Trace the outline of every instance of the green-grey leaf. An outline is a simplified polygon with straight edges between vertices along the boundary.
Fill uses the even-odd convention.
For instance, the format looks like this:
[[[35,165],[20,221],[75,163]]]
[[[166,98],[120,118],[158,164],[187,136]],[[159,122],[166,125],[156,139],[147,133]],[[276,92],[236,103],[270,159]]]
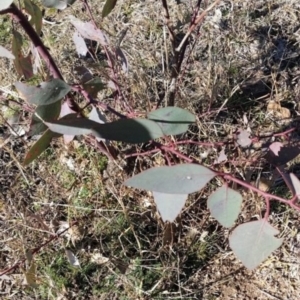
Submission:
[[[210,211],[213,217],[223,226],[227,228],[233,226],[235,221],[240,213],[242,202],[242,198],[241,194],[234,190],[227,187],[227,185],[223,185],[223,186],[219,188],[213,193],[209,196],[207,204]]]
[[[188,197],[188,194],[168,194],[156,192],[153,192],[154,201],[155,201],[158,210],[161,216],[163,221],[166,222],[166,221],[173,222],[181,211],[184,206],[186,201]]]
[[[261,220],[250,222],[240,225],[236,228],[234,230],[229,238],[229,242],[230,246],[234,253],[242,262],[248,269],[252,270],[256,268],[261,263],[274,251],[282,245],[283,239],[273,237],[278,234],[278,230],[273,227],[264,219]]]
[[[113,9],[115,6],[117,2],[117,0],[106,0],[105,4],[102,11],[102,16],[103,18],[107,16]]]
[[[45,132],[40,138],[30,149],[26,155],[25,159],[23,164],[26,165],[30,164],[33,160],[37,158],[40,154],[48,148],[52,139],[53,138],[58,136],[57,134],[50,131],[51,130],[46,130]]]
[[[30,24],[34,24],[36,29],[36,32],[40,35],[42,27],[42,12],[38,6],[30,0],[24,0],[25,8],[26,12],[30,14],[31,16]]]
[[[27,79],[30,79],[33,75],[33,68],[30,54],[25,57],[24,57],[22,49],[23,43],[23,39],[21,34],[15,30],[13,30],[12,34],[13,38],[12,43],[12,52],[15,57],[14,61],[15,67],[20,76],[24,76],[26,80]]]
[[[40,87],[30,86],[25,84],[21,82],[15,82],[15,86],[19,93],[22,98],[32,104],[39,105],[48,105],[52,103],[56,102],[62,99],[71,89],[71,87],[63,81],[59,79],[53,79],[50,81],[41,83]]]
[[[161,127],[165,135],[176,135],[184,133],[188,130],[189,125],[195,122],[195,116],[187,110],[182,109],[178,107],[166,107],[150,112],[147,116],[147,118],[152,120],[158,123]]]
[[[47,127],[42,121],[42,120],[50,122],[55,120],[59,117],[61,108],[61,103],[62,102],[58,101],[56,102],[46,106],[45,105],[39,106],[36,109],[32,117],[32,121],[31,121],[29,133],[28,133],[30,136],[39,134],[43,132],[47,129]]]
[[[83,84],[84,89],[89,93],[91,97],[96,98],[99,91],[103,90],[104,89],[104,85],[99,77],[96,77],[84,83]]]
[[[179,165],[157,167],[149,169],[125,181],[125,185],[141,189],[163,193],[170,194],[187,194],[192,193],[198,191],[204,187],[212,178],[216,176],[216,173],[205,167],[200,165],[194,164],[177,164]]]
[[[42,0],[42,5],[48,8],[54,8],[62,10],[66,8],[68,5],[72,5],[76,0]]]
[[[0,10],[3,10],[7,8],[12,4],[13,0],[1,0],[0,5]]]
[[[79,118],[61,119],[57,121],[45,124],[53,131],[61,134],[72,135],[76,135],[93,134],[94,136],[108,140],[112,140],[130,143],[141,143],[146,142],[150,140],[162,137],[164,135],[160,127],[155,122],[145,119],[121,119],[114,122],[104,124],[100,124],[94,121],[87,119]]]

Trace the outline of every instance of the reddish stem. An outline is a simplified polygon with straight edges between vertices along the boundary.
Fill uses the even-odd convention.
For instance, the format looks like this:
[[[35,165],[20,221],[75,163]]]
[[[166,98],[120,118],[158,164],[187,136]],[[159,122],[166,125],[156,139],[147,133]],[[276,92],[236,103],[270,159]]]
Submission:
[[[80,222],[78,221],[74,221],[70,226],[61,232],[57,235],[52,235],[52,237],[44,243],[37,247],[33,249],[32,254],[33,255],[39,252],[42,248],[46,246],[53,241],[58,239],[60,237],[73,226],[78,224]],[[0,272],[0,278],[1,276],[10,272],[14,270],[26,261],[26,258],[24,258],[20,260],[12,266]]]
[[[264,217],[265,220],[267,220],[269,216],[270,212],[270,200],[267,196],[265,199],[266,203],[266,211]]]
[[[133,153],[125,156],[125,158],[134,157],[141,156],[145,156],[150,154],[159,152],[161,150],[159,149],[152,149],[154,150],[150,150],[142,153]]]
[[[299,207],[295,205],[291,205],[291,200],[288,200],[280,197],[263,191],[248,183],[236,178],[230,174],[224,173],[217,173],[216,171],[217,175],[221,176],[225,179],[235,182],[242,186],[243,186],[248,189],[254,191],[265,198],[273,199],[286,204],[292,206],[298,210],[300,210],[300,207]]]
[[[175,142],[176,145],[185,144],[193,144],[203,146],[213,146],[211,147],[218,146],[222,146],[226,144],[226,142],[198,142],[190,140],[185,140],[181,141]]]
[[[6,10],[0,11],[0,14],[10,13],[15,20],[20,23],[20,24],[29,37],[41,56],[46,63],[50,71],[50,72],[54,78],[58,78],[62,80],[64,80],[57,66],[49,52],[41,40],[39,36],[33,28],[25,16],[13,2],[10,7]]]

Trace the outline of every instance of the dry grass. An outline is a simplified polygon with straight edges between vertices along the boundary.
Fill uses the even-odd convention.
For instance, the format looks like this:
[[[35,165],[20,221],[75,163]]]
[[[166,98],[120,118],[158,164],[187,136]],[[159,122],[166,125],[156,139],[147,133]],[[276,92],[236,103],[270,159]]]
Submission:
[[[115,143],[120,155],[116,161],[110,160],[86,144],[82,139],[66,147],[58,140],[40,157],[28,167],[22,168],[21,163],[32,141],[13,137],[3,121],[0,154],[0,216],[1,240],[0,268],[5,269],[24,257],[26,251],[37,247],[50,238],[57,229],[76,220],[80,221],[67,234],[44,247],[34,258],[37,266],[37,288],[26,287],[20,267],[0,280],[2,299],[208,299],[298,299],[300,292],[298,257],[299,253],[298,214],[284,206],[277,204],[272,207],[271,223],[278,228],[285,239],[284,245],[255,271],[247,271],[234,256],[228,245],[228,230],[224,230],[209,214],[206,207],[206,199],[219,183],[215,181],[202,191],[190,197],[179,219],[173,227],[172,244],[166,244],[170,227],[163,224],[148,193],[125,188],[121,183],[129,176],[147,167],[164,163],[162,156],[124,159],[124,155],[142,149]],[[176,96],[176,105],[188,109],[197,116],[197,124],[190,129],[186,137],[196,140],[216,142],[225,140],[239,128],[250,128],[254,135],[285,129],[297,123],[299,88],[299,4],[292,0],[256,1],[221,1],[218,10],[210,13],[200,30],[200,35],[193,34],[183,63]],[[129,75],[121,74],[119,79],[127,101],[137,113],[143,115],[161,101],[163,105],[170,88],[170,73],[172,58],[171,44],[165,27],[160,1],[119,1],[114,11],[101,23],[102,4],[94,0],[90,3],[96,20],[108,34],[112,45],[118,43],[121,32],[128,28],[121,44],[129,62]],[[74,66],[83,65],[99,76],[105,77],[106,65],[101,51],[98,62],[78,58],[70,36],[73,29],[68,20],[68,15],[72,14],[83,20],[88,20],[78,0],[73,7],[62,12],[46,11],[46,16],[57,25],[44,24],[43,38],[68,82],[79,81]],[[250,180],[269,177],[273,170],[260,159],[250,166],[245,163],[260,154],[260,149],[251,153],[228,147],[225,151],[232,163],[223,167],[238,176],[251,173]],[[189,1],[169,1],[170,14],[176,33],[184,32],[188,27],[191,10]],[[264,200],[253,194],[242,190],[244,198],[243,211],[239,219],[240,223],[256,218],[264,208]],[[216,147],[187,146],[180,150],[205,165],[212,166],[220,150]],[[13,91],[11,86],[17,78],[10,63],[1,58],[0,86]],[[5,46],[10,42],[9,23],[4,17],[0,23],[0,43]],[[69,249],[79,258],[80,268],[72,267],[66,258],[65,249]],[[272,192],[288,198],[288,190],[281,184],[272,186]],[[20,108],[20,104],[4,101],[2,107]],[[28,112],[21,113],[21,124],[28,124]],[[298,169],[297,159],[290,164],[291,169]],[[99,98],[104,99],[111,91],[104,90]],[[269,104],[272,100],[281,105],[273,109]],[[20,100],[11,95],[9,99]]]

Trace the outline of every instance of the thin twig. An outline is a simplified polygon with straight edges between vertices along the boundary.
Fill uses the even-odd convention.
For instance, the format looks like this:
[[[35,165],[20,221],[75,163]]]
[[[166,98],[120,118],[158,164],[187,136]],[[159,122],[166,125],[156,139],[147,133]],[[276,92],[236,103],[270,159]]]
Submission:
[[[67,228],[58,234],[53,234],[51,238],[42,244],[32,250],[32,255],[36,254],[37,253],[44,247],[51,243],[52,241],[56,240],[60,237],[73,226],[78,224],[80,220],[76,220],[78,221],[75,221]],[[0,277],[14,270],[26,262],[27,258],[26,257],[20,260],[12,266],[0,272]]]
[[[81,94],[87,100],[88,104],[88,105],[93,104],[94,104],[101,107],[102,108],[109,111],[114,114],[120,118],[127,118],[125,115],[118,112],[111,107],[104,103],[97,101],[90,96],[88,92],[79,85],[73,85],[71,89]]]
[[[160,0],[162,1],[162,5],[164,10],[165,23],[167,27],[171,37],[170,36],[171,40],[171,41],[174,47],[175,38],[175,35],[173,30],[171,26],[171,21],[169,12],[168,5],[166,0]]]
[[[0,14],[7,14],[7,13],[11,14],[14,19],[18,22],[19,22],[22,27],[29,37],[41,56],[46,63],[50,71],[50,72],[54,78],[58,78],[62,80],[64,80],[62,75],[53,59],[48,50],[43,43],[40,38],[25,16],[13,2],[8,10],[0,11]]]
[[[202,22],[209,11],[213,9],[213,8],[219,4],[220,0],[216,0],[216,1],[200,14],[200,15],[194,22],[190,27],[187,32],[185,36],[182,40],[180,44],[176,49],[177,52],[180,52],[182,47],[183,47],[188,38],[197,26]]]
[[[37,33],[27,19],[20,9],[13,3],[8,9],[0,11],[0,15],[5,14],[11,14],[13,19],[15,19],[22,27],[27,34],[46,64],[49,69],[50,73],[54,78],[58,78],[64,81],[64,79],[62,75],[53,58],[47,48],[42,41]],[[76,102],[70,97],[66,96],[69,107],[75,111],[80,113],[80,109]]]
[[[105,51],[108,62],[108,64],[112,72],[112,78],[116,87],[118,92],[119,98],[123,100],[123,104],[126,109],[127,109],[129,113],[132,113],[132,109],[129,105],[124,97],[122,92],[118,83],[118,78],[116,70],[115,72],[114,64],[107,46],[103,45],[104,51]],[[88,3],[87,0],[82,0],[87,11],[95,28],[97,29],[98,27],[92,12]]]

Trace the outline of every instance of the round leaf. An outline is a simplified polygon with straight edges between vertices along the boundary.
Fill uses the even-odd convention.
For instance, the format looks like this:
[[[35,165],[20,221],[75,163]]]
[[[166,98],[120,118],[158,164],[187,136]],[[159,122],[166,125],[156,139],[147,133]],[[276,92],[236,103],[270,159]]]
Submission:
[[[178,107],[166,107],[151,112],[146,116],[150,119],[158,123],[161,127],[165,135],[176,135],[184,133],[188,130],[189,125],[195,122],[195,116],[187,110],[182,109]]]
[[[113,9],[115,6],[117,2],[117,0],[106,0],[105,4],[102,11],[102,16],[103,18],[107,16]]]
[[[212,178],[216,176],[214,172],[207,168],[196,164],[178,164],[180,165],[158,167],[152,168],[145,171],[125,181],[125,185],[141,189],[163,193],[170,194],[187,194],[192,193],[198,191],[204,187]]]
[[[218,189],[212,194],[209,196],[207,204],[210,211],[212,215],[221,225],[225,227],[229,227],[233,226],[235,221],[240,213],[242,201],[242,196],[236,191],[232,189],[228,188],[228,186],[224,185]]]
[[[230,246],[234,253],[242,262],[248,269],[253,270],[262,262],[274,251],[282,245],[283,239],[278,239],[273,236],[276,235],[280,232],[273,227],[264,219],[260,220],[251,222],[240,225],[236,228],[234,230],[229,238],[229,242]]]
[[[75,27],[82,37],[88,39],[93,40],[98,42],[103,46],[104,46],[108,45],[109,41],[107,36],[98,28],[96,28],[92,22],[83,22],[75,17],[71,15],[69,17],[72,24]]]

